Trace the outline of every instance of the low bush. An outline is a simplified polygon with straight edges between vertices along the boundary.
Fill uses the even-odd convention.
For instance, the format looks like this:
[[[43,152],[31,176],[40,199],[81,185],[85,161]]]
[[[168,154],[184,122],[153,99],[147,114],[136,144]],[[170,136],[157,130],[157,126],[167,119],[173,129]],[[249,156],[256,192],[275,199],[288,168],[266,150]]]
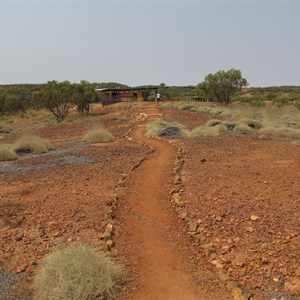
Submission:
[[[114,141],[114,137],[110,132],[105,129],[101,128],[97,129],[95,129],[88,131],[86,135],[83,138],[83,140],[91,143],[105,143]]]
[[[258,121],[258,120],[246,118],[243,118],[239,120],[238,123],[242,125],[243,124],[244,124],[253,129],[261,129],[263,126],[262,122]]]
[[[183,125],[176,123],[170,123],[163,121],[158,120],[160,121],[155,121],[151,123],[148,127],[146,132],[146,136],[150,137],[154,137],[158,136],[159,137],[176,138],[185,137],[189,136],[189,132]]]
[[[278,137],[283,137],[299,139],[300,137],[300,129],[291,128],[285,127],[279,127],[267,126],[259,130],[259,133],[264,136],[264,135],[268,135]]]
[[[52,144],[48,141],[44,139],[34,136],[24,136],[15,142],[12,146],[14,150],[17,154],[28,153],[40,154],[45,153],[53,149],[53,148]]]
[[[233,131],[238,132],[247,133],[252,131],[252,128],[247,125],[249,124],[245,124],[242,123],[238,124],[235,126],[234,125]]]
[[[203,137],[216,137],[220,135],[220,133],[228,131],[228,127],[221,123],[214,126],[208,126],[207,124],[194,128],[191,132],[191,136],[192,138]]]
[[[0,146],[0,161],[8,161],[15,160],[17,159],[17,155],[15,151],[14,150],[11,145],[7,144],[3,144],[1,145]]]
[[[124,283],[124,275],[121,267],[117,265],[108,257],[103,254],[97,252],[91,248],[83,245],[73,245],[61,250],[57,250],[45,257],[38,272],[35,277],[33,282],[35,299],[40,300],[59,299],[70,300],[114,299]]]

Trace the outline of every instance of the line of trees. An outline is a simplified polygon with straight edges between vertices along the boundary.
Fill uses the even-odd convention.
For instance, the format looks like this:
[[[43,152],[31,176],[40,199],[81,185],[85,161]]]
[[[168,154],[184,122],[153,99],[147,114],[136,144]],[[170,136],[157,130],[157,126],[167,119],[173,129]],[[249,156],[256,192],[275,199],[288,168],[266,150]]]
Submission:
[[[92,103],[96,103],[100,101],[100,96],[95,90],[95,85],[85,81],[82,81],[78,84],[73,84],[67,81],[60,82],[54,81],[49,81],[48,83],[40,86],[38,90],[34,90],[32,94],[28,93],[23,93],[16,90],[9,90],[2,94],[0,94],[0,115],[7,115],[18,114],[23,117],[27,109],[31,108],[36,109],[41,109],[43,108],[49,110],[54,116],[59,123],[67,117],[71,107],[75,107],[76,109],[81,115],[86,116],[90,113],[90,108]]]
[[[67,116],[69,112],[71,107],[75,106],[77,111],[83,116],[87,116],[90,112],[90,107],[92,103],[99,102],[100,98],[98,94],[95,90],[94,86],[86,81],[82,81],[78,84],[72,84],[67,81],[60,82],[54,81],[49,81],[42,90],[33,94],[32,103],[33,107],[38,108],[44,108],[48,110],[55,116],[56,120],[60,122],[64,120]]]
[[[28,107],[28,103],[27,98],[21,95],[9,94],[3,94],[5,95],[0,95],[0,115],[9,114],[18,114],[23,117]]]

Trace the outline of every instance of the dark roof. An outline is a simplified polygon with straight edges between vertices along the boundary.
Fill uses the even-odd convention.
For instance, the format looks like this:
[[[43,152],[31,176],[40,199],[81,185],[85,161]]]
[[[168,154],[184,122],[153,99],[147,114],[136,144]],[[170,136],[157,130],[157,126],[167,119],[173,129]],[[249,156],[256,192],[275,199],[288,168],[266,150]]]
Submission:
[[[138,88],[139,87],[135,88],[106,88],[96,89],[96,91],[111,92],[118,92],[135,91],[144,91],[148,90],[151,91],[156,90],[154,91],[158,90],[158,87],[144,87]]]

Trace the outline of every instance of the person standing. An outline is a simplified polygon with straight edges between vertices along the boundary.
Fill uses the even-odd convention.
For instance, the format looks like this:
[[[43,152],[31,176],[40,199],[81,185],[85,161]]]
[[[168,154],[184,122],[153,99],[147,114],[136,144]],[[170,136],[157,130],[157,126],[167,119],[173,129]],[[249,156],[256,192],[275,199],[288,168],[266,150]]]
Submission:
[[[156,98],[155,97],[155,102],[159,101],[161,96],[159,92],[160,91],[157,91]]]

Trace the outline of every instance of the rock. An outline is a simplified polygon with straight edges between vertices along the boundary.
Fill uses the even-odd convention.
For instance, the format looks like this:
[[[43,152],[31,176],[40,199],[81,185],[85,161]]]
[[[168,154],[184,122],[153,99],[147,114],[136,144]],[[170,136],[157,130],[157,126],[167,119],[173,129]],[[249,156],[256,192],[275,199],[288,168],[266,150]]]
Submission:
[[[110,233],[108,234],[112,234],[114,230],[113,225],[109,223],[110,224],[107,224],[105,228],[105,232]]]
[[[190,222],[189,222],[188,226],[189,224],[189,231],[191,232],[195,232],[196,231],[198,226],[197,222],[194,221]]]
[[[300,296],[300,279],[294,279],[289,282],[286,282],[284,286],[285,286],[285,290],[289,293],[290,293],[291,296],[295,296],[296,297]]]
[[[174,178],[174,185],[178,185],[181,184],[181,179],[179,175],[176,175]]]
[[[182,220],[186,218],[187,214],[184,210],[180,215],[180,217]]]
[[[107,242],[106,240],[105,247],[106,252],[107,251],[111,251],[112,247],[114,247],[114,243],[113,240],[108,240]]]
[[[238,286],[238,282],[233,280],[231,280],[227,282],[226,285],[228,291],[230,291]]]
[[[251,221],[255,221],[259,219],[259,217],[255,215],[251,215],[250,217]]]
[[[111,235],[110,233],[106,232],[105,232],[101,234],[100,237],[101,240],[106,240],[110,239]]]
[[[255,231],[254,230],[252,227],[248,227],[247,226],[246,231],[251,233]]]
[[[247,300],[247,299],[243,294],[241,289],[237,287],[233,288],[231,291],[231,295],[233,296],[233,300]]]
[[[206,161],[206,159],[204,158],[200,160],[201,163],[205,163]]]
[[[23,238],[24,234],[22,233],[18,233],[15,238],[16,241],[21,241]]]
[[[201,246],[206,254],[211,255],[211,254],[216,252],[215,248],[214,248],[212,243],[209,243],[205,244],[201,245]]]
[[[178,203],[177,201],[176,206],[181,208],[185,207],[185,203],[182,201],[179,202]]]

